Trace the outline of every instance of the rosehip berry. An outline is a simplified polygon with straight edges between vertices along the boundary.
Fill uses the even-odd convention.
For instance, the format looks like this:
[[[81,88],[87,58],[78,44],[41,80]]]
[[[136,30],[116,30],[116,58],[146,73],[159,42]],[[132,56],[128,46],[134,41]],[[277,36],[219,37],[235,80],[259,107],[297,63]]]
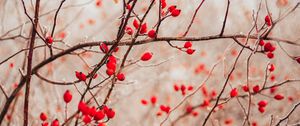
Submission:
[[[96,126],[106,126],[105,123],[101,122]]]
[[[133,25],[137,30],[139,27],[139,21],[135,19],[134,18]]]
[[[65,102],[68,103],[72,100],[72,95],[70,91],[69,90],[65,90],[67,91],[65,92],[63,97]]]
[[[271,26],[272,22],[271,24],[271,19],[269,15],[268,15],[266,16],[265,17],[265,23],[269,26]]]
[[[272,72],[276,69],[275,68],[274,64],[270,64],[269,67],[269,71]]]
[[[186,43],[185,41],[184,48],[188,48],[192,47],[192,43],[189,41],[187,41]]]
[[[245,86],[242,86],[243,91],[248,92],[249,91],[249,87],[247,85],[243,85]]]
[[[168,11],[171,12],[177,8],[176,5],[171,5],[173,6],[169,6]]]
[[[260,90],[260,89],[259,85],[257,85],[253,87],[253,91],[254,93],[258,93]]]
[[[43,121],[46,121],[47,119],[47,115],[46,114],[42,112],[40,115],[40,119]]]
[[[258,102],[258,106],[261,107],[266,107],[268,103],[267,101],[263,100],[262,100]]]
[[[116,47],[114,50],[114,52],[118,52],[119,48],[120,47]]]
[[[81,72],[75,71],[75,74],[78,80],[82,81],[86,81],[86,75]]]
[[[267,53],[267,57],[270,59],[274,58],[274,54],[272,52],[268,52],[270,53]]]
[[[277,89],[277,87],[275,86],[270,88],[270,93],[275,93],[275,92]]]
[[[164,113],[169,113],[170,111],[170,107],[168,106],[161,105],[160,107],[161,111],[166,112]]]
[[[175,9],[171,12],[171,16],[176,17],[180,15],[181,11],[180,9]]]
[[[150,30],[148,33],[148,37],[153,38],[157,37],[156,36],[156,31],[154,30]]]
[[[269,42],[267,42],[264,46],[264,51],[267,52],[271,51],[273,47],[273,45]]]
[[[259,107],[258,110],[262,113],[266,112],[265,111],[265,108],[263,107]]]
[[[193,107],[189,105],[186,107],[186,113],[191,113],[193,111]]]
[[[179,86],[176,84],[175,83],[173,87],[175,91],[178,91],[179,90]]]
[[[144,99],[142,99],[141,102],[143,105],[147,105],[148,103],[148,101]]]
[[[44,122],[40,125],[44,126],[48,126],[50,124],[48,122]]]
[[[283,98],[285,97],[281,94],[278,94],[274,96],[274,99],[279,100],[285,99]]]
[[[147,31],[147,24],[145,23],[141,26],[140,33],[141,34],[145,34]]]
[[[53,42],[53,38],[50,36],[49,35],[46,39],[46,41],[50,46]]]
[[[89,109],[89,111],[88,115],[91,115],[89,116],[94,117],[97,111],[94,105],[93,107]]]
[[[161,8],[164,9],[167,5],[165,1],[166,0],[161,0]]]
[[[187,49],[186,52],[187,54],[191,55],[196,51],[193,49]]]
[[[108,47],[105,43],[101,43],[100,45],[100,49],[103,53],[107,53],[109,51]]]
[[[115,72],[115,70],[111,69],[107,69],[106,72],[107,75],[110,76],[114,74]]]
[[[131,5],[129,4],[127,4],[126,7],[126,9],[130,10],[131,9]]]
[[[198,116],[199,113],[195,111],[193,113],[192,111],[192,115],[195,117]]]
[[[264,40],[260,40],[259,43],[260,46],[264,46],[265,43]]]
[[[100,111],[97,111],[94,117],[94,118],[96,121],[101,120],[105,117],[105,114],[103,110],[98,110]]]
[[[300,57],[297,57],[296,60],[300,65]]]
[[[133,33],[133,31],[131,27],[126,27],[125,31],[128,35],[132,35]]]
[[[86,124],[88,124],[92,121],[90,116],[89,118],[89,115],[84,115],[83,118],[83,122]]]
[[[188,86],[187,90],[192,91],[193,90],[193,86]]]
[[[59,122],[58,119],[54,119],[56,120],[52,121],[51,126],[59,126]]]
[[[80,101],[78,105],[78,110],[82,112],[85,111],[86,111],[87,107],[86,103],[82,101]]]
[[[151,103],[154,105],[155,105],[157,101],[157,97],[156,96],[152,96],[150,99]]]
[[[110,108],[105,114],[106,114],[107,118],[114,118],[115,114],[115,111],[114,110]]]
[[[230,95],[232,98],[237,96],[238,94],[237,88],[233,88],[230,93]]]
[[[120,81],[124,81],[125,79],[125,75],[123,73],[119,73],[117,76],[117,79]]]
[[[141,57],[142,62],[143,61],[147,61],[151,59],[152,57],[152,53],[150,52],[145,52]]]

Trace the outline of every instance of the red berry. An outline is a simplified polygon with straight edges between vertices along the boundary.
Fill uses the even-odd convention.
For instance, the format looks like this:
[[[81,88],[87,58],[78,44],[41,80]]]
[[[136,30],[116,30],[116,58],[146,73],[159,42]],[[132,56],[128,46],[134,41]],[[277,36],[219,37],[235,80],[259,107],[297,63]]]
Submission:
[[[232,97],[236,97],[238,94],[237,88],[233,88],[230,93],[231,98]]]
[[[58,119],[54,119],[56,120],[52,121],[51,126],[59,126],[59,122]]]
[[[91,115],[89,116],[94,117],[95,116],[97,111],[94,105],[93,107],[89,109],[89,111],[88,115]]]
[[[193,49],[187,49],[186,52],[187,54],[191,55],[196,51]]]
[[[120,81],[124,81],[125,79],[125,75],[123,73],[119,73],[117,76],[117,79]]]
[[[246,85],[242,86],[242,89],[246,92],[250,91],[249,90],[249,87]]]
[[[152,53],[150,52],[146,52],[142,55],[141,60],[143,61],[147,61],[151,59],[152,57]]]
[[[83,118],[83,122],[86,124],[88,124],[92,121],[90,116],[89,118],[89,115],[84,115]]]
[[[258,102],[258,106],[261,107],[266,107],[268,103],[267,101],[263,100],[262,100]]]
[[[110,69],[114,71],[116,70],[116,63],[114,62],[109,61],[106,65],[108,69]]]
[[[176,9],[176,5],[171,5],[173,6],[169,6],[168,11],[171,12]]]
[[[267,52],[271,51],[273,46],[270,42],[267,42],[264,46],[264,51]]]
[[[269,15],[268,15],[266,16],[265,17],[265,23],[269,26],[271,26],[271,19]]]
[[[253,91],[254,93],[258,93],[260,90],[260,89],[259,85],[257,85],[253,87]]]
[[[113,111],[111,108],[104,114],[106,114],[108,118],[113,118],[115,115],[114,109]]]
[[[72,100],[72,95],[70,91],[69,90],[65,90],[67,91],[65,92],[63,97],[65,102],[68,103]]]
[[[44,126],[48,126],[49,123],[48,122],[44,122],[40,125]]]
[[[266,112],[265,111],[265,108],[263,107],[259,107],[258,110],[262,113]]]
[[[145,23],[141,26],[140,33],[141,34],[145,34],[147,31],[147,24]]]
[[[180,90],[181,88],[182,93],[183,92],[186,90],[186,86],[185,85],[181,85]]]
[[[144,99],[142,99],[141,102],[143,105],[147,105],[148,103],[148,101]]]
[[[100,111],[97,111],[94,117],[94,118],[97,122],[97,120],[102,120],[105,116],[105,114],[103,110],[98,110]]]
[[[157,37],[156,36],[156,31],[154,30],[150,30],[148,33],[148,37],[153,38]]]
[[[274,64],[270,64],[269,67],[269,71],[272,72],[276,69],[275,68]]]
[[[137,30],[139,27],[139,21],[135,19],[134,18],[133,25]]]
[[[270,53],[267,53],[267,57],[270,59],[271,59],[275,56],[274,55],[272,52],[268,52]]]
[[[81,101],[80,101],[78,105],[78,110],[82,112],[83,113],[89,110],[88,107],[85,102]]]
[[[270,88],[270,93],[274,93],[277,89],[277,88],[278,87],[274,86]]]
[[[186,43],[185,41],[184,48],[188,48],[192,47],[192,43],[189,41],[187,41]]]
[[[46,114],[42,112],[40,115],[40,119],[43,121],[46,121],[47,119],[47,115]]]
[[[168,106],[161,105],[160,107],[161,111],[166,112],[164,113],[169,113],[170,111],[170,107]]]
[[[101,43],[100,45],[100,49],[103,53],[107,53],[109,51],[108,47],[105,43]]]
[[[189,105],[186,107],[186,113],[191,113],[193,111],[193,107]]]
[[[192,89],[193,91],[193,86],[188,86],[187,90],[191,91]]]
[[[179,90],[179,86],[177,84],[173,84],[175,85],[173,86],[175,91],[178,91]]]
[[[50,36],[49,35],[46,39],[46,41],[50,46],[53,42],[53,38]]]
[[[126,27],[125,31],[128,35],[132,35],[133,33],[133,31],[131,27]]]
[[[114,52],[118,52],[119,48],[120,47],[116,47],[114,50]]]
[[[156,96],[152,96],[150,99],[150,100],[153,105],[156,104],[157,100],[157,97]]]
[[[86,75],[81,72],[75,71],[75,74],[78,80],[79,79],[81,81],[86,81]]]
[[[274,99],[279,100],[285,99],[283,98],[285,97],[281,94],[278,94],[274,96]]]
[[[96,126],[106,126],[105,123],[101,122]]]
[[[107,75],[110,76],[114,74],[115,72],[115,70],[111,69],[107,69],[106,72]]]
[[[129,4],[127,4],[126,7],[126,9],[130,10],[131,9],[131,5]]]
[[[262,40],[260,40],[259,43],[260,46],[264,46],[265,42]]]
[[[296,60],[300,65],[300,57],[297,57]]]
[[[160,0],[161,2],[161,8],[164,9],[167,5],[165,1],[166,0]]]
[[[175,9],[171,12],[171,16],[176,17],[180,15],[181,11],[180,9]]]

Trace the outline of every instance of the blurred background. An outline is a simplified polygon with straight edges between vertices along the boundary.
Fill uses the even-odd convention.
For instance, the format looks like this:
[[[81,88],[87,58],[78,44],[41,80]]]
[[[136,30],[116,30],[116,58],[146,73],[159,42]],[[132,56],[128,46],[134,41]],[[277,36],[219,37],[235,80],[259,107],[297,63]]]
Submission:
[[[153,42],[135,46],[129,55],[128,62],[137,60],[146,51],[151,51],[154,57],[148,62],[138,62],[123,69],[127,80],[117,83],[109,101],[107,105],[113,108],[116,112],[116,117],[108,122],[107,126],[158,126],[166,116],[165,112],[160,116],[156,115],[160,110],[159,105],[169,105],[172,109],[185,97],[179,92],[174,91],[174,85],[183,85],[197,87],[202,84],[215,64],[219,62],[209,78],[205,83],[205,88],[198,91],[171,114],[165,125],[170,125],[181,115],[185,113],[187,106],[195,106],[203,103],[206,98],[203,93],[205,89],[208,93],[220,91],[241,47],[231,39],[216,39],[207,41],[192,41],[195,52],[192,56],[171,46],[165,41]],[[57,24],[53,45],[54,55],[79,43],[109,41],[115,40],[120,22],[123,5],[121,0],[66,0],[58,15]],[[63,100],[63,94],[66,90],[70,90],[74,97],[68,105],[68,115],[76,112],[80,96],[79,92],[83,92],[87,86],[83,83],[76,83],[77,88],[73,85],[54,85],[41,79],[34,74],[31,81],[30,108],[29,125],[40,125],[39,116],[41,112],[47,113],[49,120],[59,119],[62,123],[64,119],[65,104]],[[23,7],[20,0],[0,0],[0,58],[1,62],[17,52],[26,48],[32,25],[24,13]],[[300,89],[299,82],[292,82],[279,87],[276,92],[284,95],[285,99],[281,101],[274,100],[272,95],[268,89],[261,94],[252,97],[250,120],[260,126],[270,125],[271,118],[276,122],[290,111],[294,104],[300,101]],[[275,71],[269,74],[265,85],[270,86],[291,79],[299,79],[300,73],[300,65],[292,59],[281,49],[276,41],[271,41],[276,47],[274,59],[267,58],[265,54],[257,53],[251,57],[249,68],[249,82],[251,86],[263,84],[268,63],[275,64]],[[76,80],[75,71],[90,72],[93,66],[103,58],[104,54],[99,52],[99,47],[95,46],[87,49],[95,50],[85,53],[66,55],[46,65],[38,71],[41,76],[57,82],[72,82]],[[230,7],[224,35],[247,34],[253,25],[253,16],[258,10],[261,1],[261,6],[257,23],[260,27],[265,23],[264,19],[267,13],[265,0],[230,0]],[[187,37],[200,37],[219,34],[221,29],[226,9],[227,0],[206,0],[198,13]],[[180,17],[170,17],[163,21],[157,37],[180,37],[185,31],[190,22],[197,7],[202,0],[166,0],[167,6],[176,5],[181,11]],[[213,114],[207,125],[242,125],[245,117],[240,104],[247,108],[249,98],[239,98],[239,104],[237,99],[231,99]],[[7,94],[11,93],[20,80],[23,63],[26,57],[26,53],[22,52],[0,65],[0,81]],[[300,13],[298,8],[274,27],[270,36],[299,43],[300,27]],[[232,88],[237,88],[240,94],[245,94],[241,87],[247,83],[247,59],[252,51],[244,50],[229,81],[222,98],[229,97],[229,93]],[[61,1],[57,0],[41,0],[39,27],[43,36],[50,35],[55,12]],[[3,125],[22,125],[23,119],[24,88],[12,104]],[[278,19],[296,5],[300,0],[267,0],[269,10],[273,19]],[[210,106],[194,109],[199,115],[188,115],[177,121],[175,125],[197,126],[202,124],[213,103]],[[34,50],[33,67],[50,56],[46,47],[41,47]],[[157,22],[158,18],[158,3],[156,3],[145,20],[150,30]],[[96,98],[102,104],[111,83],[105,83],[100,87],[93,89],[93,93],[99,92]],[[139,0],[134,10],[139,15],[143,15],[152,0]],[[292,56],[300,56],[299,46],[281,43],[282,47]],[[35,1],[24,0],[29,15],[33,18]],[[261,100],[267,100],[269,104],[263,114],[257,110],[257,103]],[[289,118],[289,124],[300,123],[300,108]],[[95,80],[95,84],[106,78],[105,66],[97,72],[99,76]],[[120,46],[120,50],[113,54],[118,58],[122,58],[129,46]],[[149,101],[152,96],[158,97],[155,107],[149,103],[145,105],[141,103],[142,99]],[[2,92],[0,98],[1,111],[6,100]],[[170,41],[174,45],[182,47],[185,41]],[[38,37],[35,46],[45,45]],[[127,35],[121,40],[130,40],[131,36]],[[248,42],[253,45],[257,40],[252,39]],[[133,27],[132,23],[134,18],[129,20],[129,26]],[[139,41],[147,37],[138,37]],[[6,39],[14,36],[18,36],[12,39]],[[258,35],[254,31],[252,35]],[[77,53],[84,50],[76,50]],[[91,98],[89,94],[85,98]],[[90,105],[96,105],[93,101]]]

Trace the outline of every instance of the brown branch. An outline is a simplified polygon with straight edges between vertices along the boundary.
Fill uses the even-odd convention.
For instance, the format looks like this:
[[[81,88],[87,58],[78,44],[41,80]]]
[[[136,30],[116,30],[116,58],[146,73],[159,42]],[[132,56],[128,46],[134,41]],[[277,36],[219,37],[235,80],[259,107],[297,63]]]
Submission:
[[[205,0],[202,0],[202,1],[198,6],[196,10],[193,15],[191,22],[189,24],[189,26],[188,26],[186,31],[183,36],[184,37],[187,35],[193,23],[198,12]]]
[[[27,75],[30,75],[26,77],[26,86],[25,93],[24,110],[24,121],[23,125],[26,126],[28,125],[28,115],[29,101],[30,89],[30,85],[32,70],[33,51],[34,50],[35,38],[37,33],[36,30],[35,30],[38,24],[39,19],[38,19],[40,3],[40,0],[36,0],[35,13],[34,23],[32,29],[31,39],[29,47],[28,59],[27,64]],[[25,8],[25,4],[23,0],[22,1],[23,5],[25,10],[23,11],[27,10]]]
[[[286,116],[281,119],[280,120],[276,125],[276,126],[280,126],[281,123],[290,117],[293,112],[295,111],[298,106],[300,106],[300,102],[296,104],[295,104],[293,108],[291,110]]]
[[[227,7],[224,19],[223,24],[220,35],[221,37],[223,35],[225,28],[228,15],[230,3],[230,0],[227,0]]]

